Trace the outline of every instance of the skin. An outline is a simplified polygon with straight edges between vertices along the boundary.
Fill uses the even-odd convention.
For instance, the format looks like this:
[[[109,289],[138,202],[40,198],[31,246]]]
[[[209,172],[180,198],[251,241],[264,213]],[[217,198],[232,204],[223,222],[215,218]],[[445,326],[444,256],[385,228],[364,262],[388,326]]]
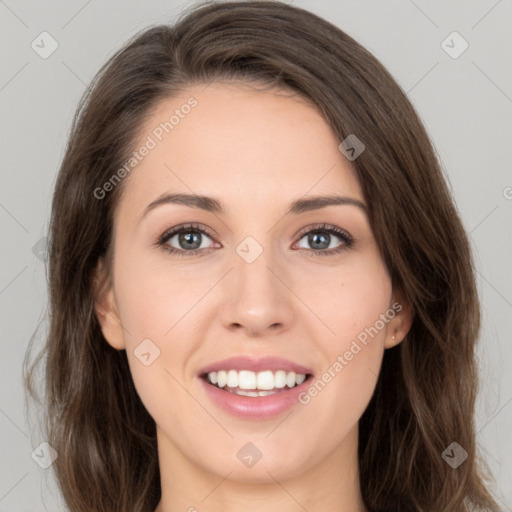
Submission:
[[[118,350],[126,350],[137,393],[156,423],[163,496],[155,512],[262,510],[270,512],[358,512],[366,510],[361,499],[357,456],[358,422],[374,391],[384,351],[401,341],[411,326],[411,307],[394,291],[364,210],[352,205],[334,205],[294,215],[284,214],[291,202],[304,196],[337,194],[365,201],[352,165],[338,149],[339,142],[321,115],[304,99],[277,90],[263,91],[233,82],[195,85],[174,98],[161,101],[140,131],[139,148],[154,129],[193,95],[199,103],[145,158],[129,176],[115,214],[113,270],[110,280],[101,261],[98,267],[97,315],[106,341]],[[205,365],[238,354],[282,356],[312,369],[317,379],[345,353],[359,334],[372,325],[398,301],[403,307],[307,405],[299,404],[283,414],[267,420],[241,420],[217,408],[202,388],[197,372]],[[336,254],[318,255],[301,230],[322,222],[348,231],[356,244]],[[194,257],[175,235],[167,244],[188,254],[180,258],[154,243],[167,230],[182,223],[195,223],[210,229],[215,236],[201,235],[201,247]],[[220,199],[228,212],[217,214],[179,204],[161,204],[141,218],[144,208],[164,192],[201,194]],[[263,253],[249,265],[235,249],[249,235],[261,245]],[[133,352],[148,337],[161,353],[149,366],[143,365]],[[262,452],[262,458],[249,469],[235,455],[249,441]],[[335,235],[331,235],[330,252],[345,243]]]

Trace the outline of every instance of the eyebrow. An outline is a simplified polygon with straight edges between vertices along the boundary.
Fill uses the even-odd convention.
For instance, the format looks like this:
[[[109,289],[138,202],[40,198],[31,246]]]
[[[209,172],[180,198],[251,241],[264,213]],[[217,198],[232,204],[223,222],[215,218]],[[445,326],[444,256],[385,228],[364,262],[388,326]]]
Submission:
[[[146,207],[141,217],[141,219],[150,211],[161,205],[168,204],[181,204],[193,208],[198,208],[213,213],[226,214],[226,210],[223,205],[222,201],[211,197],[193,194],[185,194],[181,193],[175,194],[164,193]],[[349,205],[358,207],[368,216],[368,207],[361,201],[354,198],[336,195],[330,195],[328,196],[312,196],[296,200],[291,203],[285,215],[298,214],[319,209],[333,205]]]

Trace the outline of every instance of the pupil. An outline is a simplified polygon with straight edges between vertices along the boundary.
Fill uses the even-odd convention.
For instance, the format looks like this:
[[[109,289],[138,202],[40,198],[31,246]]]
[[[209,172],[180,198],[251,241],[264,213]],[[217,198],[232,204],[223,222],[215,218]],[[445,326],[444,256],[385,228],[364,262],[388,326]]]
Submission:
[[[183,245],[187,248],[191,249],[195,249],[199,248],[201,244],[200,241],[200,233],[194,232],[187,233],[180,233],[179,239],[180,245],[183,241]]]
[[[311,246],[314,247],[321,249],[325,249],[329,247],[329,243],[330,235],[328,234],[322,234],[314,233],[309,235],[309,240],[308,240]]]

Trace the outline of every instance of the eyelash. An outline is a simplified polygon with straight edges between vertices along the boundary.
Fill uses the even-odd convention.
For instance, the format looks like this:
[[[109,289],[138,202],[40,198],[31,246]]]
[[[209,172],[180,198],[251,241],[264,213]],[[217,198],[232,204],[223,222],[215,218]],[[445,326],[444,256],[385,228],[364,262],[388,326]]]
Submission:
[[[205,249],[196,249],[188,251],[176,249],[166,244],[175,235],[183,232],[187,233],[192,232],[204,234],[213,239],[214,235],[208,228],[195,224],[187,224],[174,227],[166,231],[157,241],[155,245],[169,253],[181,257],[188,257],[199,256]],[[329,256],[337,254],[354,246],[354,239],[345,231],[332,225],[324,224],[317,224],[300,232],[299,237],[299,241],[306,235],[315,232],[334,234],[344,242],[337,249],[324,249],[320,250],[306,249],[316,256],[325,255]]]

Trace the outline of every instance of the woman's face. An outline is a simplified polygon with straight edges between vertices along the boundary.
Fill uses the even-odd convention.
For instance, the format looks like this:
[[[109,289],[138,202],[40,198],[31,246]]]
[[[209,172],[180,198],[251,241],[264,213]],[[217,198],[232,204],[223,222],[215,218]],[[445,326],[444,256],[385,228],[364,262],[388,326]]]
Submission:
[[[194,85],[179,96],[162,101],[143,126],[136,146],[140,160],[129,176],[114,218],[113,286],[102,297],[97,311],[106,340],[117,349],[125,349],[138,395],[157,424],[159,453],[184,466],[242,481],[271,482],[304,474],[321,463],[336,464],[355,457],[357,446],[357,424],[374,391],[384,349],[401,341],[408,327],[399,305],[370,227],[362,191],[351,164],[338,149],[339,142],[319,113],[302,99],[272,92],[256,91],[238,84]],[[209,378],[222,384],[226,370],[227,385],[249,395],[275,387],[269,396],[241,396],[206,382],[204,372],[217,369]],[[161,199],[176,194],[188,195],[188,204]],[[347,198],[329,205],[311,199],[336,196]],[[184,226],[181,233],[163,236],[177,226]]]

